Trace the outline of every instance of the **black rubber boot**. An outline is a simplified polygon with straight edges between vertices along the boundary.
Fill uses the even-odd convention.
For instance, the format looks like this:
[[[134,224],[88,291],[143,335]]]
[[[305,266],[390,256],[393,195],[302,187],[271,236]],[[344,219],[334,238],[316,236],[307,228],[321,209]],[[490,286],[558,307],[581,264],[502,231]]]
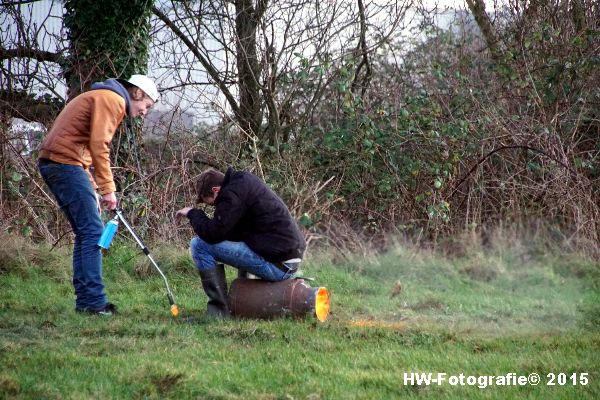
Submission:
[[[229,317],[228,301],[227,296],[227,284],[225,275],[224,264],[218,264],[214,269],[201,271],[200,274],[203,288],[209,299],[207,306],[207,316],[211,317],[224,318]]]

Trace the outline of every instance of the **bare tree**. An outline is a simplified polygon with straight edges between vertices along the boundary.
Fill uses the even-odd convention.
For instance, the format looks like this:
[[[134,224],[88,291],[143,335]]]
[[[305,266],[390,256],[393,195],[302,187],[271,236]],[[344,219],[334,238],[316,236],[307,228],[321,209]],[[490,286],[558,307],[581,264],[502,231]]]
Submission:
[[[338,67],[349,58],[356,60],[354,89],[368,85],[370,71],[369,56],[396,31],[412,2],[380,1],[335,2],[310,0],[291,0],[278,2],[242,0],[230,1],[173,1],[153,8],[157,21],[155,32],[160,32],[160,43],[154,43],[159,49],[174,49],[182,45],[191,57],[178,50],[171,61],[159,60],[158,65],[176,82],[175,87],[214,85],[213,97],[208,102],[227,119],[232,120],[245,137],[260,140],[277,148],[280,143],[289,141],[291,133],[295,127],[307,121],[313,110],[319,103],[324,89],[335,79]],[[199,63],[204,70],[204,74],[190,74]]]
[[[63,55],[68,45],[61,35],[62,19],[62,7],[58,1],[13,1],[0,4],[0,115],[6,118],[14,116],[29,120],[50,122],[60,107],[64,98],[64,85],[60,79],[61,67],[64,63]],[[44,2],[46,7],[37,7]]]

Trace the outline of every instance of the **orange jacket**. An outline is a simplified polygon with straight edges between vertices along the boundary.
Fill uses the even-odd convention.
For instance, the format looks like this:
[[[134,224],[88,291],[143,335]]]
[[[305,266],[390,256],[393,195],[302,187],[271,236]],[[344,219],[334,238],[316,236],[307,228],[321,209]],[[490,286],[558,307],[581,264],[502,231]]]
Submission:
[[[39,157],[49,159],[58,163],[82,166],[90,176],[89,167],[94,165],[95,181],[91,179],[93,185],[102,195],[116,191],[112,172],[110,168],[109,146],[117,128],[126,115],[126,100],[114,91],[103,89],[101,90],[92,90],[81,94],[68,103],[58,116],[48,134],[40,146]]]

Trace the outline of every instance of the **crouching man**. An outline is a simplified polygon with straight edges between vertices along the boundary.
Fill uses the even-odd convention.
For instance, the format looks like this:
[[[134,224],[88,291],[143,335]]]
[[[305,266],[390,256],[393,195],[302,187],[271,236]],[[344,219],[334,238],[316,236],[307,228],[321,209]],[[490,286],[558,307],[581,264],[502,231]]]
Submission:
[[[292,277],[296,271],[301,260],[306,246],[304,238],[285,204],[262,180],[249,172],[237,171],[229,168],[225,174],[213,169],[203,171],[196,182],[197,202],[215,206],[213,218],[209,218],[201,209],[186,207],[176,212],[176,221],[187,216],[197,236],[191,240],[191,250],[192,258],[200,274],[203,288],[209,299],[207,309],[207,315],[221,317],[229,315],[227,304],[227,286],[223,263],[268,281],[281,281]]]

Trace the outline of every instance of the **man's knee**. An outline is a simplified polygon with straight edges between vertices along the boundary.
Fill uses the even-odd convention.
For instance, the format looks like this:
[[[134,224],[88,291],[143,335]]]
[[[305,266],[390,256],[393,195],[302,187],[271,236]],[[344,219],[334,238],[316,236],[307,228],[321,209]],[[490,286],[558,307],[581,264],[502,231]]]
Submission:
[[[192,238],[190,242],[190,248],[192,252],[207,252],[207,243],[198,237],[197,236],[193,238]]]
[[[190,244],[190,250],[192,257],[194,257],[200,255],[210,254],[210,253],[207,245],[208,244],[198,237],[195,237],[191,239]]]
[[[190,250],[191,256],[198,270],[203,270],[210,269],[214,267],[214,259],[210,251],[209,246],[207,243],[198,237],[193,237],[190,242]]]

